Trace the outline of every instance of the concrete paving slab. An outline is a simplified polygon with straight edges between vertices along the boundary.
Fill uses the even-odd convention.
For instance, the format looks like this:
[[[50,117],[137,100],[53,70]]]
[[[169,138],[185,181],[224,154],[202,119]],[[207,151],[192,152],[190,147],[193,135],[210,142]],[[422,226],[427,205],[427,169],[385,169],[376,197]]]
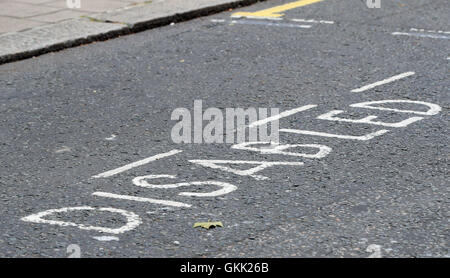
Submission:
[[[123,24],[117,24],[96,22],[86,19],[72,19],[58,24],[50,25],[46,25],[38,28],[34,28],[26,32],[10,33],[0,36],[0,62],[10,60],[16,58],[27,57],[37,55],[43,52],[60,49],[81,43],[90,40],[92,36],[106,36],[111,32],[118,31],[123,28]]]
[[[42,25],[44,23],[26,19],[18,19],[10,17],[2,16],[0,16],[0,33],[13,32],[30,28]]]
[[[61,10],[54,13],[44,15],[40,15],[32,17],[30,19],[42,22],[51,23],[55,23],[64,20],[80,17],[84,15],[89,15],[84,12],[82,12],[75,10]]]
[[[150,2],[131,4],[127,2],[96,0],[84,8],[92,11],[99,10],[103,4],[103,11],[109,7],[123,7],[114,11],[95,13],[79,10],[64,9],[64,3],[60,1],[52,1],[38,6],[24,3],[0,3],[12,6],[0,6],[0,10],[6,10],[10,13],[9,7],[19,15],[20,7],[34,6],[27,14],[35,23],[27,22],[32,26],[39,25],[43,22],[57,22],[52,24],[37,27],[37,29],[26,30],[18,33],[6,33],[0,36],[0,64],[30,57],[94,41],[107,39],[117,36],[170,24],[170,23],[183,21],[240,6],[248,5],[265,0],[197,0],[193,1],[175,0],[158,0]],[[65,21],[60,21],[71,17],[79,17]],[[19,26],[14,31],[20,30]],[[79,18],[81,14],[85,18]]]
[[[85,12],[101,12],[108,11],[120,8],[130,4],[128,3],[119,1],[111,0],[93,0],[85,1],[81,0],[80,4],[80,8],[75,8],[71,10],[75,10]],[[43,4],[44,6],[57,8],[60,9],[68,9],[66,1],[58,0]],[[139,1],[142,2],[144,1]]]
[[[144,5],[114,12],[107,13],[103,13],[93,16],[95,19],[103,21],[122,22],[132,26],[138,25],[146,22],[150,22],[154,20],[159,20],[174,15],[174,12],[179,15],[193,11],[199,12],[203,9],[214,7],[220,7],[222,5],[241,1],[219,0],[199,0],[195,1],[175,0],[169,1],[156,1],[148,5]]]
[[[41,4],[51,2],[56,0],[18,0],[14,2],[24,3],[35,4]]]
[[[22,18],[39,15],[41,14],[50,13],[58,10],[57,8],[48,6],[38,5],[33,5],[24,3],[6,2],[0,2],[0,15],[7,16]]]

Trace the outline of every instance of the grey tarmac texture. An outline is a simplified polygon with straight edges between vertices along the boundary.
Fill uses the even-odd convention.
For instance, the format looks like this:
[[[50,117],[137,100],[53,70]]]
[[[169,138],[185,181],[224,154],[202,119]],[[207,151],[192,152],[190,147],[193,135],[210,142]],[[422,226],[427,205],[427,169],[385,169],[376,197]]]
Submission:
[[[305,29],[211,22],[212,18],[230,20],[231,11],[111,40],[70,49],[0,66],[0,148],[2,155],[0,170],[2,213],[0,217],[0,255],[10,257],[65,257],[68,244],[79,244],[82,257],[291,257],[367,257],[372,254],[367,248],[375,243],[384,257],[449,257],[448,123],[449,99],[448,62],[449,40],[390,35],[394,32],[409,32],[410,28],[449,30],[448,20],[449,8],[446,1],[411,0],[407,1],[382,1],[382,9],[368,9],[363,1],[325,1],[285,12],[285,19],[304,18],[331,20],[336,24],[317,24]],[[403,128],[390,128],[388,133],[368,141],[358,141],[281,133],[280,140],[288,144],[324,144],[334,149],[327,157],[320,159],[302,159],[304,166],[273,167],[260,172],[271,179],[259,181],[190,163],[190,159],[262,160],[300,161],[298,158],[236,150],[225,144],[173,144],[170,138],[170,131],[175,122],[170,120],[171,112],[178,107],[192,108],[194,99],[203,99],[203,107],[278,107],[282,111],[309,104],[318,104],[316,108],[280,120],[281,128],[299,128],[333,133],[358,135],[378,130],[378,126],[317,120],[317,116],[333,109],[346,110],[342,117],[358,118],[372,114],[389,123],[404,120],[409,114],[350,108],[350,104],[367,101],[394,99],[420,100],[440,105],[443,111]],[[119,241],[100,242],[92,237],[106,234],[74,228],[22,222],[19,218],[45,210],[75,206],[112,207],[134,212],[142,218],[142,224],[132,231],[117,235]],[[239,188],[230,194],[214,198],[189,198],[176,195],[186,189],[152,190],[136,187],[131,181],[135,176],[169,174],[178,176],[173,182],[217,180],[234,184]],[[61,220],[119,228],[125,220],[107,213],[72,213],[52,216]],[[96,191],[173,200],[192,204],[191,208],[167,208],[156,205],[91,196]],[[179,149],[183,152],[105,179],[91,179],[93,175],[172,149]],[[414,71],[416,75],[360,93],[350,93],[351,90],[406,71]],[[223,221],[224,227],[210,230],[193,229],[194,222]],[[255,11],[281,4],[289,1],[267,1],[238,11]],[[104,140],[113,134],[116,140]]]

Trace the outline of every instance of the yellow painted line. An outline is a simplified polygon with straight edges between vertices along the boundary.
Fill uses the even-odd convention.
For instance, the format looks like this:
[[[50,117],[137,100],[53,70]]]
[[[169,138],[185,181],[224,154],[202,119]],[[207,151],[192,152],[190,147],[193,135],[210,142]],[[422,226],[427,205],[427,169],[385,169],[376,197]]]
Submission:
[[[323,1],[324,0],[301,0],[277,6],[270,8],[254,12],[239,12],[232,14],[232,17],[253,17],[274,18],[279,18],[283,16],[284,15],[282,12],[296,8],[312,4]]]

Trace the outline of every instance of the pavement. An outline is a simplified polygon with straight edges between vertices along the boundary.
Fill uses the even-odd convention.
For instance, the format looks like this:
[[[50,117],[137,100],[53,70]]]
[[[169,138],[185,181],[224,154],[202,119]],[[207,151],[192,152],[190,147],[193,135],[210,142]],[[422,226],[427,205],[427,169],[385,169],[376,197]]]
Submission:
[[[141,4],[146,1],[106,0],[73,1],[57,0],[20,0],[16,1],[6,0],[1,0],[0,5],[0,34],[21,31],[39,26],[47,25],[51,23],[56,23],[70,19],[78,18],[83,16],[87,16],[101,12],[105,12],[109,11]]]
[[[273,0],[99,42],[48,53],[35,58],[0,65],[0,197],[2,201],[0,220],[0,256],[5,257],[437,257],[449,257],[449,189],[448,185],[449,79],[449,7],[446,0],[381,1],[381,8],[368,8],[365,1],[312,1],[308,2]],[[193,110],[194,100],[202,100],[203,108],[279,108],[280,142],[283,149],[276,151],[232,144],[174,143],[170,133],[177,121],[171,120],[171,113],[178,108]],[[220,221],[224,226],[211,229],[194,228],[195,222]]]
[[[130,0],[59,0],[55,1],[35,0],[24,0],[20,2],[3,0],[0,5],[4,12],[0,12],[0,64],[41,55],[46,53],[97,41],[105,40],[123,35],[183,21],[221,11],[258,2],[258,0],[197,0],[193,1],[175,0],[134,1]]]

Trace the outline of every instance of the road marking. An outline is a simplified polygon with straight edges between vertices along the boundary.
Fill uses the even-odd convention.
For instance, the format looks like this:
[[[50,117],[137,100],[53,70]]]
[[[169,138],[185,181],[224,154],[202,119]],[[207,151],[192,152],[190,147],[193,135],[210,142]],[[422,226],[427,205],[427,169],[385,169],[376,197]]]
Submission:
[[[351,90],[351,92],[362,92],[373,88],[378,86],[382,85],[398,80],[415,74],[415,72],[409,71],[411,72],[407,72],[397,75],[391,77],[374,83],[367,85],[357,89]]]
[[[101,241],[119,241],[119,238],[115,236],[93,236],[94,239]]]
[[[334,24],[334,21],[319,20],[309,19],[291,19],[291,21],[298,22],[312,23],[327,24]]]
[[[437,114],[442,110],[440,106],[435,104],[421,101],[405,100],[382,100],[380,101],[372,101],[353,104],[350,105],[350,107],[354,107],[372,109],[386,111],[391,111],[403,113],[410,113],[422,115],[432,116]],[[421,111],[409,110],[405,110],[390,108],[374,106],[371,106],[371,104],[383,104],[385,103],[407,103],[424,105],[429,107],[429,110],[425,112]]]
[[[257,180],[266,180],[270,178],[260,175],[254,175],[258,172],[270,167],[275,166],[301,166],[305,163],[299,162],[274,162],[254,161],[232,160],[189,160],[189,162],[201,165],[205,167],[213,168],[243,176],[248,176],[252,177]],[[245,170],[234,169],[229,167],[218,165],[219,164],[249,164],[258,165],[258,166]]]
[[[264,125],[269,122],[278,120],[282,118],[287,117],[291,115],[317,107],[317,105],[306,105],[300,107],[284,111],[276,115],[260,120],[253,122],[248,126],[249,128],[258,126],[263,125]]]
[[[141,166],[153,161],[159,160],[159,159],[174,155],[179,153],[183,151],[174,149],[168,152],[155,155],[142,160],[131,163],[115,169],[93,176],[93,178],[103,178],[110,177],[114,175],[118,174],[136,167]]]
[[[268,20],[279,21],[284,19],[281,18],[265,17],[251,16],[246,16],[245,18],[251,19]],[[238,16],[232,15],[231,18],[242,18],[242,16]]]
[[[366,141],[374,138],[374,137],[382,135],[388,132],[390,130],[386,130],[382,129],[375,132],[360,136],[346,135],[333,134],[329,133],[312,131],[307,130],[295,129],[280,129],[280,132],[284,132],[298,134],[317,136],[335,138],[343,139],[354,140]]]
[[[108,233],[118,234],[132,230],[142,223],[138,215],[128,211],[114,208],[96,208],[84,206],[85,207],[71,207],[59,209],[52,209],[21,218],[23,221],[63,226],[73,226],[83,230],[92,230]],[[248,142],[234,145],[230,148],[253,151],[257,151],[266,154],[277,154],[315,158],[323,158],[331,152],[331,148],[323,145],[313,144],[305,144],[281,145],[271,142]],[[288,162],[278,161],[274,162],[229,160],[189,160],[189,162],[239,175],[252,177],[258,180],[265,180],[269,178],[255,173],[273,166],[302,166],[303,162]],[[44,217],[54,214],[77,210],[100,211],[107,211],[120,214],[127,218],[127,224],[115,229],[106,227],[90,226],[71,222],[51,220]],[[436,115],[442,110],[440,106],[435,104],[421,101],[403,100],[382,100],[380,101],[371,101],[358,103],[349,105],[352,107],[408,113],[423,115]],[[221,189],[211,192],[182,192],[178,195],[197,197],[212,197],[230,193],[238,188],[233,185],[223,182],[212,181],[196,182],[186,182],[174,184],[163,184],[155,185],[147,183],[144,179],[155,178],[176,178],[172,175],[149,175],[151,176],[137,177],[133,181],[136,185],[153,188],[173,188],[192,185],[210,185],[222,187]],[[188,204],[167,200],[161,200],[103,192],[93,192],[92,196],[97,196],[117,199],[144,202],[174,207],[192,207]],[[305,130],[283,129],[279,131],[300,134],[356,140],[369,140],[390,131],[384,129],[361,136],[343,135]],[[307,105],[285,111],[279,114],[251,123],[250,126],[257,126],[313,108],[318,105]],[[106,177],[122,171],[124,167],[127,169],[143,162],[151,161],[181,152],[180,150],[173,150],[113,170],[98,175],[100,177]],[[383,107],[382,104],[391,104],[398,103],[420,104],[428,107],[428,111],[406,110]],[[343,110],[333,110],[318,117],[323,120],[330,120],[349,121],[351,120],[335,117]],[[284,151],[296,147],[306,147],[319,149],[315,154],[307,154]],[[234,169],[220,164],[257,165],[252,168],[244,170]],[[350,121],[360,123],[383,123],[381,122],[374,122],[375,116],[369,116],[363,119]],[[115,237],[93,237],[101,241],[116,240]],[[406,121],[402,121],[400,127],[422,117],[413,117]],[[267,147],[255,148],[250,146],[259,144],[271,144]],[[376,246],[372,246],[367,252],[377,252]],[[219,197],[218,200],[226,200],[227,198]],[[146,212],[151,215],[157,212]]]
[[[323,1],[324,0],[301,0],[277,6],[270,8],[254,12],[238,12],[233,14],[232,16],[235,17],[245,17],[250,16],[255,17],[276,18],[282,17],[284,15],[282,12],[296,8],[304,6]]]
[[[179,207],[186,207],[188,208],[192,206],[190,205],[185,203],[167,200],[161,200],[149,198],[140,197],[125,195],[116,194],[107,192],[94,192],[92,195],[100,197],[112,198],[117,199],[127,200],[141,202],[145,202],[155,204],[170,206]]]
[[[77,228],[84,230],[92,230],[106,233],[117,234],[123,233],[134,229],[142,223],[139,216],[132,212],[120,209],[112,208],[97,208],[86,206],[82,206],[80,207],[69,207],[58,209],[51,209],[21,218],[21,220],[26,222],[41,223],[53,225],[79,227]],[[105,211],[119,214],[126,217],[127,223],[119,228],[111,228],[95,226],[87,226],[83,224],[79,224],[71,222],[62,221],[46,219],[43,219],[43,217],[57,213],[62,213],[72,211],[82,211],[80,210],[91,211]]]
[[[422,32],[437,33],[446,34],[450,34],[450,31],[434,30],[416,29],[418,28],[410,28],[410,31],[417,32]]]
[[[273,116],[269,117],[256,121],[253,122],[248,125],[247,128],[253,128],[259,126],[264,125],[270,122],[277,121],[282,118],[287,117],[291,115],[317,107],[317,105],[306,105],[300,107],[284,111],[280,113]],[[237,129],[234,129],[233,132],[237,132]]]
[[[65,146],[61,147],[63,148],[53,151],[56,153],[72,152],[71,151],[71,149],[69,147]]]
[[[115,140],[116,136],[117,135],[112,134],[111,137],[104,138],[106,139],[104,140],[111,141]]]
[[[213,181],[206,181],[186,182],[171,184],[151,184],[146,181],[146,179],[168,178],[173,179],[177,177],[173,175],[147,175],[143,176],[137,177],[133,179],[133,184],[141,187],[148,188],[158,188],[162,189],[166,188],[176,188],[185,186],[189,186],[210,185],[221,187],[222,189],[211,192],[204,193],[188,192],[182,192],[177,195],[183,196],[204,197],[214,197],[227,194],[234,191],[238,188],[231,184],[225,182]]]
[[[231,147],[233,149],[252,151],[259,152],[263,154],[275,154],[293,156],[309,158],[318,158],[316,159],[322,158],[326,156],[330,153],[332,149],[327,146],[315,144],[289,144],[279,145],[278,143],[268,142],[243,142],[245,143],[236,144]],[[318,152],[314,154],[300,153],[291,152],[283,151],[291,148],[297,148],[295,147],[312,148],[318,149]],[[259,148],[253,147],[249,147],[249,145],[260,145],[262,144],[270,144],[270,146],[265,148],[263,147]]]
[[[389,123],[378,121],[373,121],[379,117],[372,115],[359,119],[348,119],[336,117],[336,115],[338,115],[344,112],[343,110],[333,110],[331,111],[326,113],[318,116],[317,119],[333,121],[345,122],[354,123],[361,123],[370,124],[388,127],[395,127],[395,128],[408,126],[410,124],[423,119],[423,117],[411,117],[402,121],[394,123]]]
[[[366,252],[373,253],[367,258],[382,258],[381,247],[380,245],[375,244],[371,244],[366,248]]]
[[[309,25],[303,25],[287,23],[278,23],[261,21],[251,20],[233,20],[232,19],[231,24],[240,24],[259,25],[269,26],[280,27],[299,28],[309,28],[313,26]]]
[[[450,36],[440,35],[431,34],[417,33],[398,32],[397,32],[393,32],[392,35],[403,35],[407,36],[424,37],[430,38],[443,39],[450,39]]]

